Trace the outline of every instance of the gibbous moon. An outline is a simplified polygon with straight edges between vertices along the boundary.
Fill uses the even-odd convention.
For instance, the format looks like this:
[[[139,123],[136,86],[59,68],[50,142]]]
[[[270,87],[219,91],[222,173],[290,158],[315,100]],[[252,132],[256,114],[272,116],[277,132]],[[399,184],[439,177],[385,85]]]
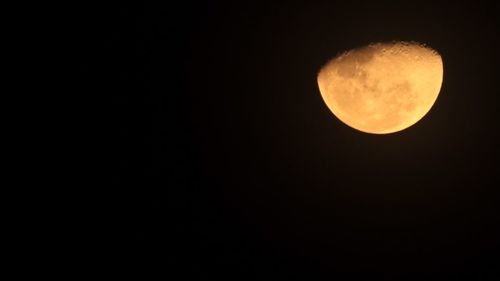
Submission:
[[[386,134],[404,130],[419,121],[431,108],[436,100],[440,90],[443,78],[443,65],[441,57],[436,51],[417,43],[399,42],[371,44],[365,47],[348,51],[332,59],[319,72],[317,80],[322,97],[328,107],[336,117],[349,126],[363,132],[377,134]]]

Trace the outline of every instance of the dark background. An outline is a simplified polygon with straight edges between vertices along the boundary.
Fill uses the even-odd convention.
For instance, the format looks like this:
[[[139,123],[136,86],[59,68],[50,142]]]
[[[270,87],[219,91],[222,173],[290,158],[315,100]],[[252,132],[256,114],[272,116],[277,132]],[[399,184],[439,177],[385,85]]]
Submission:
[[[500,250],[498,112],[500,101],[498,84],[499,50],[499,4],[482,4],[476,1],[384,3],[377,1],[289,1],[280,3],[264,1],[186,1],[181,4],[173,4],[113,7],[102,14],[107,20],[104,42],[92,46],[102,55],[99,64],[87,63],[83,70],[97,75],[106,85],[103,89],[112,96],[111,119],[109,124],[111,161],[109,171],[116,196],[113,213],[124,222],[119,235],[129,237],[122,250],[132,263],[131,267],[172,280],[272,280],[498,280]],[[444,81],[437,101],[431,110],[420,122],[406,130],[390,135],[370,135],[353,130],[334,117],[322,100],[316,82],[317,71],[328,59],[343,51],[371,43],[391,40],[411,40],[427,44],[441,53],[444,64]]]

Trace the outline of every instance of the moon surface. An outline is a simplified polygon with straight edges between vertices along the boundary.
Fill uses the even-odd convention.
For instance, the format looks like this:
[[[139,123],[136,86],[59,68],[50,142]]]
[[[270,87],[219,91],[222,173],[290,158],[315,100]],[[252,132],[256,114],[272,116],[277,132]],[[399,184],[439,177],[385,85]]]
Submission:
[[[405,42],[393,42],[389,43],[377,43],[345,52],[329,61],[319,72],[317,80],[321,95],[326,104],[336,117],[349,126],[363,132],[377,134],[387,134],[403,130],[418,122],[421,118],[427,114],[437,99],[443,79],[443,65],[441,57],[435,50],[421,44]]]

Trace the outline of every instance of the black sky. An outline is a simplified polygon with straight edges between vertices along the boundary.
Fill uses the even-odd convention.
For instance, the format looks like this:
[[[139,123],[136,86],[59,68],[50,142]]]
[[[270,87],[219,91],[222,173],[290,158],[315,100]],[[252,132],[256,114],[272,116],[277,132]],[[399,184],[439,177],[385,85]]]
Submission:
[[[498,280],[500,242],[498,109],[500,105],[499,74],[499,5],[470,1],[390,3],[375,1],[290,1],[279,3],[263,1],[186,1],[182,4],[117,7],[110,10],[110,22],[104,44],[94,46],[104,57],[102,66],[95,70],[112,82],[106,90],[112,94],[112,159],[110,172],[120,203],[115,211],[127,226],[122,234],[130,237],[129,254],[152,272],[167,278],[183,273],[183,277],[170,280],[339,280]],[[444,64],[444,81],[437,101],[429,113],[417,124],[401,132],[388,135],[370,135],[353,130],[334,117],[324,104],[316,84],[317,71],[329,58],[343,51],[371,43],[391,40],[415,41],[427,44],[441,53]]]

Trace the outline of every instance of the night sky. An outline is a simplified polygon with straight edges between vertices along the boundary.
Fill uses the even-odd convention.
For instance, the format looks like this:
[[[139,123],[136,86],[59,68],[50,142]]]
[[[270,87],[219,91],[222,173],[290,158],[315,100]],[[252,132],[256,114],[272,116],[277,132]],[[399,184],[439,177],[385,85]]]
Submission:
[[[185,1],[181,4],[115,7],[104,13],[109,18],[103,43],[92,45],[102,56],[101,65],[87,68],[108,82],[104,89],[111,97],[110,176],[117,203],[113,212],[123,224],[119,234],[127,239],[123,255],[130,255],[131,267],[172,280],[500,280],[500,201],[499,93],[500,5],[472,1],[383,3],[379,1],[332,1],[277,2],[267,1]],[[372,43],[392,40],[416,41],[427,44],[441,54],[444,65],[444,77],[440,95],[429,113],[415,125],[396,134],[372,135],[354,130],[337,119],[324,104],[316,83],[317,73],[327,60],[344,51]]]

